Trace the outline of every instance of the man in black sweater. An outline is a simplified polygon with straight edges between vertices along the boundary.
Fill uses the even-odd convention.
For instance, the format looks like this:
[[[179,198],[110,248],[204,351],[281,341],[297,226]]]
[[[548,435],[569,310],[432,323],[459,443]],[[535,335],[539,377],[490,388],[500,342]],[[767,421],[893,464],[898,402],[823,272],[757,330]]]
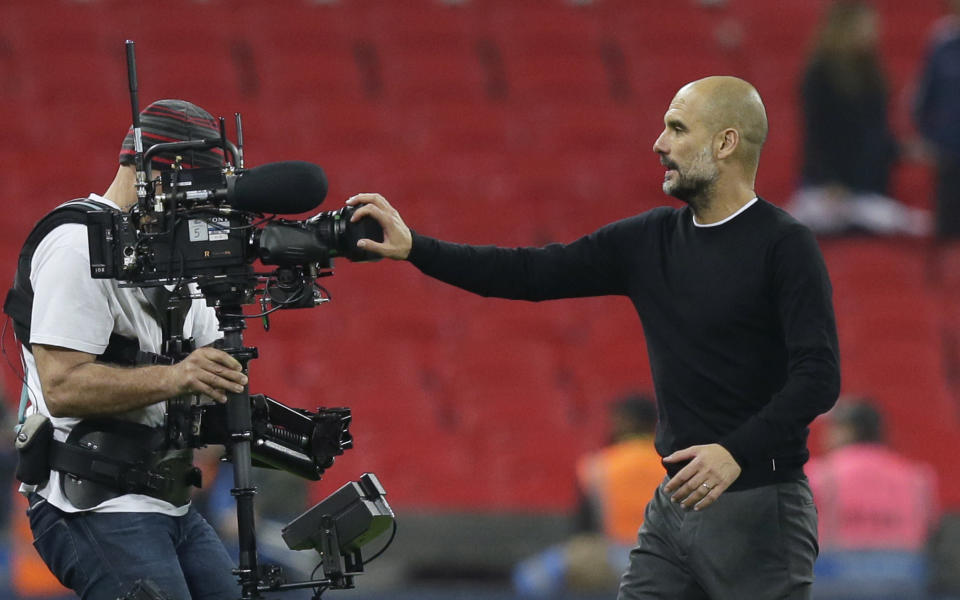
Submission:
[[[426,274],[483,296],[533,300],[620,294],[630,297],[643,324],[658,401],[659,420],[655,442],[668,474],[651,503],[620,590],[620,599],[809,599],[816,552],[816,512],[802,468],[809,455],[806,444],[809,422],[833,406],[840,388],[838,348],[829,277],[812,233],[785,212],[757,197],[753,185],[768,124],[761,98],[751,84],[733,77],[711,77],[686,84],[675,96],[664,117],[665,128],[653,147],[665,168],[663,192],[687,203],[682,209],[663,207],[610,224],[570,244],[514,249],[453,244],[412,232],[382,195],[360,194],[347,201],[360,207],[352,218],[375,217],[384,228],[384,242],[361,240],[358,246],[394,259],[410,261]]]

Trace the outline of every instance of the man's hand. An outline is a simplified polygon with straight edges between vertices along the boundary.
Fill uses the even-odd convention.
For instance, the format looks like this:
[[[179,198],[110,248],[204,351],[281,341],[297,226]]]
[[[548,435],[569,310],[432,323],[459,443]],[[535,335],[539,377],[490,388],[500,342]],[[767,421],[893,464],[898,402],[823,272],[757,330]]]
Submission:
[[[374,218],[383,229],[384,241],[380,243],[367,239],[362,239],[357,242],[358,247],[395,260],[405,260],[409,255],[412,245],[412,237],[411,233],[398,212],[387,201],[382,195],[371,193],[357,194],[346,201],[347,206],[360,205],[351,218],[351,222],[355,222],[367,216]]]
[[[700,511],[713,503],[740,475],[742,469],[727,450],[719,444],[696,445],[677,451],[662,460],[667,463],[691,461],[665,485],[665,490],[672,494],[671,499],[685,507]]]
[[[235,359],[224,351],[210,347],[202,347],[192,352],[182,361],[172,366],[174,383],[178,391],[176,395],[191,393],[199,393],[204,394],[223,404],[227,400],[226,391],[237,393],[242,392],[248,380],[246,375],[242,372],[242,365]]]

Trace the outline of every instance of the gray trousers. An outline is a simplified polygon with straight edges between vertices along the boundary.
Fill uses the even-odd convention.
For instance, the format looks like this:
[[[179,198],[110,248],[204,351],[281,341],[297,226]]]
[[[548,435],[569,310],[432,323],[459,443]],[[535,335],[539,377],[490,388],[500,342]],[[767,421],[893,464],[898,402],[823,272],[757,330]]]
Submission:
[[[638,534],[638,545],[630,552],[630,565],[621,580],[618,600],[808,600],[811,596],[814,563],[817,556],[817,514],[807,480],[769,485],[747,490],[724,492],[715,503],[701,511],[683,508],[670,500],[670,495],[663,490],[666,480],[659,487],[646,509],[644,522]]]

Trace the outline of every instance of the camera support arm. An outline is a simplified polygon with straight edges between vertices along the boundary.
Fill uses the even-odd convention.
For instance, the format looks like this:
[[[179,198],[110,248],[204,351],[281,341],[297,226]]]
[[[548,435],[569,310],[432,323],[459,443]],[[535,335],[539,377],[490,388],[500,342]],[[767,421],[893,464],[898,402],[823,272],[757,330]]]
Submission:
[[[229,453],[234,472],[234,487],[230,490],[236,501],[237,511],[239,551],[238,569],[234,572],[239,577],[243,600],[260,598],[258,591],[259,579],[254,520],[254,499],[256,489],[251,480],[251,442],[253,435],[252,412],[247,384],[241,393],[227,393],[227,429],[230,436]],[[221,330],[224,334],[222,349],[241,363],[246,372],[249,361],[256,357],[256,348],[244,347],[242,335],[245,324],[242,313],[242,302],[222,302],[217,309]]]

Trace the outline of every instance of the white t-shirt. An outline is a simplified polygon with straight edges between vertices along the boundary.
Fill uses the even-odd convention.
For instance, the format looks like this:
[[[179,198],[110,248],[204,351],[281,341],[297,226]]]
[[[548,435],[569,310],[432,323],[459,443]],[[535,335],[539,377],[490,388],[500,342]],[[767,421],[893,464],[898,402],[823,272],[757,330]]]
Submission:
[[[142,351],[160,353],[162,336],[160,326],[150,313],[150,304],[139,287],[119,287],[117,280],[91,278],[86,225],[65,223],[51,231],[38,246],[32,258],[30,280],[34,291],[30,343],[56,346],[97,355],[104,353],[112,333],[138,339]],[[208,345],[221,337],[215,312],[202,298],[194,299],[184,324],[184,336],[194,338],[197,347]],[[89,510],[108,512],[157,512],[177,516],[186,514],[187,506],[178,507],[153,497],[129,493],[104,502]],[[43,397],[34,357],[24,348],[26,375],[31,404],[28,414],[35,412],[50,416]],[[52,470],[50,480],[36,491],[53,505],[66,512],[79,512],[62,493],[59,472]],[[156,427],[164,424],[165,404],[161,402],[123,414],[116,417]],[[50,417],[54,427],[54,438],[63,442],[79,419]],[[116,207],[112,202],[92,193],[90,199]],[[31,491],[34,486],[21,486],[21,491]]]

